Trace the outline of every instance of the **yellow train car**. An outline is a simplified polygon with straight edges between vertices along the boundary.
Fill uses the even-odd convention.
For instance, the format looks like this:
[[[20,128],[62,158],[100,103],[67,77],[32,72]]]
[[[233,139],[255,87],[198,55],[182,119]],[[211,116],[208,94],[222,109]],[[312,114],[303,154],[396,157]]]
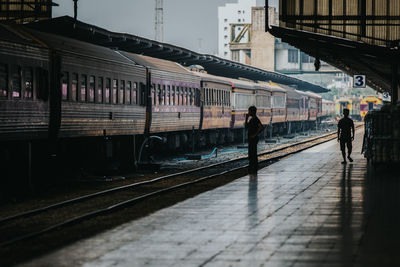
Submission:
[[[347,108],[351,113],[352,107],[352,99],[348,98],[344,98],[336,100],[336,115],[341,115],[343,114],[343,110]]]
[[[360,114],[361,118],[364,118],[368,112],[368,111],[373,110],[380,109],[382,105],[382,99],[379,98],[374,96],[366,96],[361,99],[360,106]]]
[[[344,98],[338,99],[334,102],[336,102],[336,115],[338,116],[342,116],[343,114],[343,109],[347,108],[348,109],[349,109],[350,116],[354,119],[358,120],[361,118],[360,115],[360,99],[355,97],[352,97],[348,98]]]

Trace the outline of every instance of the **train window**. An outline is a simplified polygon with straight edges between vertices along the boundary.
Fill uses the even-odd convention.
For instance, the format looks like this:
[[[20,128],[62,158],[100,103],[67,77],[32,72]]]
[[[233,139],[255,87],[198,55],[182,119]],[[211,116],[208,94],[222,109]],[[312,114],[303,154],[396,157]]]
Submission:
[[[62,73],[61,84],[62,96],[62,100],[68,100],[68,88],[69,74],[68,72],[64,72]],[[26,80],[25,81],[26,83]]]
[[[119,100],[119,104],[123,104],[124,103],[125,87],[125,82],[126,81],[122,80],[120,82],[120,87],[118,99]]]
[[[113,79],[112,95],[112,103],[115,104],[117,103],[117,95],[118,85],[118,81],[117,79]]]
[[[186,102],[187,100],[186,105],[190,105],[191,101],[190,103],[190,92],[191,88],[189,87],[187,87],[186,94]]]
[[[158,84],[155,85],[155,89],[154,93],[155,95],[155,99],[154,101],[155,105],[159,105],[160,101],[160,85]]]
[[[199,106],[200,106],[200,89],[198,88],[196,88],[196,105]]]
[[[89,79],[89,84],[88,101],[90,102],[94,102],[95,98],[95,78],[94,76],[90,76]]]
[[[160,105],[161,97],[161,85],[159,84],[157,84],[155,95],[156,95],[156,105]]]
[[[12,90],[13,88],[12,97],[15,98],[20,98],[21,96],[21,69],[19,66],[15,66],[12,70]]]
[[[183,86],[179,87],[178,95],[179,99],[178,98],[179,105],[182,105],[183,101],[183,87],[181,87]]]
[[[25,84],[24,93],[24,98],[27,99],[31,99],[33,96],[33,73],[32,68],[25,68],[24,71],[24,86]],[[67,81],[68,83],[68,80]]]
[[[169,92],[169,86],[166,85],[165,87],[164,98],[164,105],[169,105],[169,101],[168,96],[169,98],[168,90]]]
[[[98,77],[97,89],[96,102],[98,103],[102,103],[103,101],[103,77]]]
[[[152,104],[155,105],[156,103],[156,85],[154,84],[152,84],[151,92]]]
[[[137,95],[138,83],[136,82],[133,83],[132,99],[132,104],[135,104],[136,105],[138,101],[137,102],[137,97],[138,93]]]
[[[174,103],[172,101],[172,86],[168,85],[168,91],[167,93],[168,97],[167,101],[167,105],[173,105]]]
[[[73,101],[77,101],[78,79],[78,74],[74,73],[72,75],[71,92],[71,100]]]
[[[285,108],[285,101],[284,96],[280,95],[275,95],[273,98],[273,107],[276,108]]]
[[[190,100],[189,105],[193,105],[193,93],[192,88],[189,88],[189,102]]]
[[[166,97],[166,105],[170,105],[170,93],[171,89],[169,85],[167,86]]]
[[[5,64],[0,64],[0,97],[7,97],[8,95],[8,66]]]
[[[126,104],[131,104],[131,96],[132,82],[130,81],[127,82],[126,94],[125,98]]]
[[[180,97],[180,93],[183,87],[179,86],[177,86],[176,89],[175,97],[175,101],[176,105],[180,105],[180,101],[179,103]]]
[[[187,87],[184,87],[183,90],[183,101],[182,105],[187,105]]]
[[[106,78],[106,82],[105,95],[105,103],[110,103],[111,101],[111,80],[110,78]]]
[[[163,105],[165,104],[165,92],[166,88],[165,85],[162,85],[162,89],[161,93],[160,104]]]
[[[171,95],[171,105],[176,105],[176,104],[175,100],[176,102],[175,91],[175,86],[172,86]]]
[[[186,105],[185,93],[185,89],[188,87],[181,87],[179,93],[179,101],[180,105]]]
[[[82,76],[81,74],[81,79],[80,83],[81,81],[80,92],[80,101],[85,102],[86,100],[87,83],[87,76],[83,74]]]
[[[139,104],[143,106],[145,106],[147,101],[146,100],[146,85],[144,83],[140,83],[140,100]]]
[[[211,96],[212,103],[210,104],[215,105],[216,101],[216,99],[215,90],[213,89],[211,89],[211,94],[212,98]]]
[[[179,100],[179,86],[172,86],[172,94],[171,105],[178,105],[179,103],[178,98]]]

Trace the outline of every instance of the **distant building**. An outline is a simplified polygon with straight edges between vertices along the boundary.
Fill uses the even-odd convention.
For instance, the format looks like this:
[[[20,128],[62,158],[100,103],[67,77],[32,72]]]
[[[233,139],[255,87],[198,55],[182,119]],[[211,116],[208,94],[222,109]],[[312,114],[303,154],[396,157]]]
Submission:
[[[270,34],[265,31],[265,11],[264,7],[252,7],[251,12],[251,21],[247,24],[231,23],[231,29],[232,37],[229,45],[231,52],[231,60],[254,66],[265,70],[274,71],[274,54],[275,38]],[[274,7],[269,7],[269,19],[271,25],[277,23],[277,15]]]
[[[20,24],[34,21],[39,20],[43,20],[52,18],[52,6],[58,5],[49,0],[25,0],[23,1],[19,0],[0,0],[0,21],[10,21],[15,22]]]
[[[312,57],[302,52],[298,49],[288,44],[281,41],[280,39],[276,38],[275,41],[275,71],[286,74],[296,74],[311,73],[315,72],[315,58]],[[340,71],[332,66],[322,61],[321,60],[320,65],[319,72],[332,72],[336,73]]]
[[[256,0],[238,0],[238,3],[228,3],[223,6],[218,7],[218,56],[225,59],[231,59],[231,52],[229,46],[232,39],[231,24],[247,24],[251,23],[251,7],[256,6],[257,2]],[[237,31],[234,33],[238,34],[242,30],[243,26],[238,26],[233,30]]]
[[[341,72],[321,60],[318,72],[315,69],[315,59],[302,52],[298,49],[283,42],[265,31],[265,7],[259,7],[252,7],[251,12],[251,20],[247,23],[230,23],[230,28],[231,38],[228,45],[230,50],[231,60],[254,66],[265,70],[278,72],[290,75],[312,74],[315,73],[330,73],[335,74]],[[269,25],[278,25],[278,14],[274,7],[269,7]]]

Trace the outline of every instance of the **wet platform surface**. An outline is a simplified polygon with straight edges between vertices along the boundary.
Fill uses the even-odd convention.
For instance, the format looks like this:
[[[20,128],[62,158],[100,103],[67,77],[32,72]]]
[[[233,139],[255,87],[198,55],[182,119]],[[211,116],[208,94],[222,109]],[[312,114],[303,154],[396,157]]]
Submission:
[[[122,225],[114,229],[86,240],[81,241],[26,264],[25,266],[395,266],[400,264],[400,178],[387,173],[384,168],[375,169],[369,168],[366,160],[361,154],[362,133],[358,132],[354,145],[353,162],[343,166],[338,142],[332,141],[315,147],[285,159],[259,171],[257,177],[246,176],[227,185],[205,193],[136,221]]]

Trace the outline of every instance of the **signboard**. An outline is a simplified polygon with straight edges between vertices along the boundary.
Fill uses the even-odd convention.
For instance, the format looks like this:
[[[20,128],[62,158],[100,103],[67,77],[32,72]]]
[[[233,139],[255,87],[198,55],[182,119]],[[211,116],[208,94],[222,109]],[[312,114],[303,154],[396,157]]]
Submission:
[[[366,76],[364,75],[354,75],[353,78],[353,88],[366,88]]]

